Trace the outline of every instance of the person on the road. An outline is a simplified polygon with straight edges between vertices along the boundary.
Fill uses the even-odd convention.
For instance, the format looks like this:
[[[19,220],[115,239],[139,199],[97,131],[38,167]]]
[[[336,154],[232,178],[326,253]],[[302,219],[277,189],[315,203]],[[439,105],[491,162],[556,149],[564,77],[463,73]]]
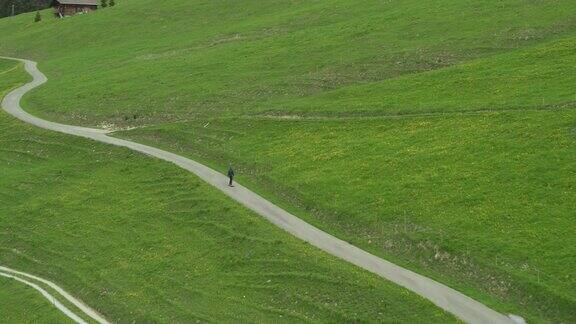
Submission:
[[[232,166],[229,166],[228,172],[227,174],[229,178],[229,186],[232,187],[233,187],[233,179],[235,174],[233,169]]]

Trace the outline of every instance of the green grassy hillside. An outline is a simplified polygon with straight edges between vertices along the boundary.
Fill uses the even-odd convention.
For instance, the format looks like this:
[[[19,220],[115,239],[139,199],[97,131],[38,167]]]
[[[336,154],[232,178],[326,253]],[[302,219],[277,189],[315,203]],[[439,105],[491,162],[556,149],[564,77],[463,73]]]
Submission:
[[[525,1],[521,0],[459,1],[446,0],[432,3],[417,1],[332,0],[316,1],[235,1],[166,0],[161,7],[154,0],[124,0],[119,6],[86,16],[33,23],[30,15],[0,22],[0,53],[35,58],[54,79],[32,98],[29,107],[36,113],[53,119],[85,124],[114,123],[146,123],[194,117],[198,115],[215,115],[282,110],[284,101],[316,95],[346,86],[380,81],[403,75],[438,69],[493,54],[507,52],[571,34],[576,30],[575,5],[573,1]],[[368,105],[361,110],[373,109]]]
[[[127,150],[41,130],[23,124],[2,112],[0,116],[0,199],[0,263],[53,280],[115,322],[188,322],[196,320],[212,322],[292,322],[296,321],[329,322],[375,321],[384,322],[451,322],[455,320],[426,301],[403,289],[325,254],[296,239],[240,206],[188,173],[176,167]],[[0,281],[0,311],[5,309],[18,321],[28,319],[15,313],[26,301],[20,287]],[[0,60],[0,69],[11,72],[0,74],[0,94],[27,79],[21,67],[13,70],[15,64]],[[47,314],[30,314],[31,318],[51,319]],[[11,299],[2,300],[4,293],[10,293]],[[45,312],[39,305],[36,311]]]
[[[570,110],[555,111],[531,111],[524,114],[513,112],[460,116],[419,117],[395,119],[282,121],[258,119],[211,120],[208,127],[202,122],[150,127],[121,134],[126,137],[189,155],[223,169],[230,161],[241,168],[242,178],[264,193],[272,193],[292,206],[298,206],[301,217],[366,249],[410,266],[453,285],[456,279],[465,291],[471,289],[495,296],[503,301],[529,305],[539,312],[551,314],[552,318],[570,317],[574,304],[576,284],[572,269],[576,266],[573,210],[576,194],[571,180],[576,173],[574,129],[576,113]]]
[[[484,110],[503,110],[520,109],[524,110],[565,107],[572,107],[576,105],[576,93],[572,85],[576,83],[576,32],[572,35],[525,49],[481,59],[434,71],[419,73],[363,85],[355,85],[296,100],[274,103],[277,108],[271,109],[270,114],[310,115],[383,115],[462,112]]]
[[[573,183],[575,132],[576,3],[572,1],[413,1],[212,1],[166,0],[161,7],[153,0],[124,0],[115,8],[79,17],[33,24],[31,15],[0,21],[0,54],[34,58],[52,80],[26,99],[26,109],[45,118],[74,124],[147,127],[117,134],[177,151],[222,169],[231,161],[238,169],[240,180],[313,224],[373,252],[453,286],[504,312],[518,313],[536,322],[576,322],[576,279],[570,270],[576,267],[573,211],[576,201]]]

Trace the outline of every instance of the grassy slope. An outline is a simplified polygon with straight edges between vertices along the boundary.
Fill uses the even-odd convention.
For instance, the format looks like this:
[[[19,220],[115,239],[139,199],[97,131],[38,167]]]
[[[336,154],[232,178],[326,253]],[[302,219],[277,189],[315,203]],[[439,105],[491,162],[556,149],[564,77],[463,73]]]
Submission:
[[[153,1],[126,0],[117,8],[87,16],[32,25],[24,16],[17,22],[0,22],[0,27],[9,32],[0,37],[0,52],[36,58],[54,80],[27,100],[32,112],[54,119],[83,124],[112,123],[134,125],[201,117],[194,123],[152,128],[125,135],[187,152],[217,166],[233,160],[255,188],[281,202],[300,205],[302,217],[374,251],[448,282],[492,304],[488,294],[505,304],[498,307],[543,319],[574,321],[574,277],[565,271],[575,264],[570,248],[563,254],[555,248],[571,238],[565,231],[575,226],[568,208],[574,204],[573,188],[560,180],[572,178],[571,155],[573,116],[569,111],[419,119],[414,122],[383,119],[347,121],[282,121],[213,117],[251,114],[370,115],[466,111],[482,109],[536,109],[573,106],[574,1],[445,1],[428,5],[419,1],[385,2],[378,1],[254,2],[235,3],[170,0],[164,7],[151,9]],[[533,176],[524,179],[527,169]],[[515,226],[523,227],[510,235]]]
[[[450,117],[332,121],[213,120],[206,129],[201,122],[154,127],[128,132],[121,136],[182,152],[224,168],[230,161],[239,169],[242,179],[258,186],[260,191],[270,193],[301,208],[301,215],[313,223],[360,246],[468,290],[472,289],[492,295],[504,302],[524,305],[522,312],[544,317],[569,320],[573,315],[576,284],[572,269],[576,266],[573,210],[576,198],[571,180],[576,173],[573,162],[575,158],[574,127],[576,115],[573,111],[546,111],[521,114],[511,112],[483,115]]]
[[[35,290],[11,279],[0,277],[0,312],[2,319],[2,323],[74,323],[70,320],[53,306],[50,302],[45,299]]]
[[[550,41],[528,49],[477,60],[452,67],[424,73],[420,73],[369,84],[346,87],[302,99],[272,104],[278,108],[270,109],[279,114],[295,113],[304,114],[359,114],[376,115],[407,114],[437,112],[443,113],[482,110],[534,109],[576,105],[576,93],[572,85],[576,83],[576,33],[558,40]]]
[[[252,321],[364,321],[451,322],[453,318],[405,290],[326,255],[290,236],[259,217],[230,201],[217,191],[177,167],[125,150],[40,130],[23,124],[4,114],[0,114],[0,180],[0,247],[0,263],[52,279],[113,320],[128,322],[188,322],[194,319],[219,322]],[[25,81],[23,70],[19,69],[0,75],[0,90]],[[17,306],[8,301],[9,309]],[[11,68],[5,63],[0,63],[3,68]]]
[[[143,123],[186,118],[190,116],[273,110],[281,109],[283,102],[348,85],[378,81],[400,75],[440,68],[484,56],[508,51],[559,37],[576,30],[573,1],[525,1],[521,0],[459,1],[444,0],[440,3],[424,3],[418,0],[384,2],[371,0],[358,1],[340,0],[310,1],[262,1],[225,2],[168,0],[160,7],[154,0],[125,0],[120,6],[90,15],[61,21],[49,20],[34,25],[29,14],[1,22],[0,52],[37,59],[54,80],[31,98],[30,107],[34,112],[54,119],[86,124],[109,123]]]

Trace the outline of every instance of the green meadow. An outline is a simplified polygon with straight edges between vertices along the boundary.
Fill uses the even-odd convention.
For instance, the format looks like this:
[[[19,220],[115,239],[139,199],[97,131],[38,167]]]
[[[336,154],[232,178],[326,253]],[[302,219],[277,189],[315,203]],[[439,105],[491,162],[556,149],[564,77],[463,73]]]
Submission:
[[[292,115],[317,115],[332,116],[336,115],[363,116],[466,112],[484,110],[490,111],[513,110],[527,110],[570,107],[576,106],[576,92],[572,86],[576,81],[576,68],[573,63],[576,62],[576,32],[572,35],[524,49],[480,59],[438,70],[414,74],[363,85],[354,85],[288,102],[276,104]],[[277,115],[281,114],[279,110],[270,112]]]
[[[281,322],[367,322],[457,322],[454,318],[421,298],[393,284],[325,254],[298,240],[232,201],[194,176],[176,167],[127,150],[34,128],[2,113],[0,117],[0,198],[0,264],[31,273],[52,280],[115,322]],[[40,295],[15,281],[1,279],[0,284],[0,310],[10,313],[8,319],[18,322],[35,321],[62,322],[56,311],[43,303]],[[0,75],[0,94],[28,80],[20,65],[0,60],[3,71],[11,71]]]
[[[359,246],[457,287],[488,302],[487,294],[503,302],[529,306],[521,311],[540,316],[545,313],[552,318],[571,318],[575,300],[576,282],[572,269],[576,266],[573,210],[576,194],[572,180],[576,172],[575,114],[572,110],[512,112],[457,116],[323,120],[220,119],[202,122],[155,126],[119,134],[125,137],[188,155],[224,170],[228,162],[237,166],[241,181],[245,181],[260,192],[285,203],[304,219]]]
[[[500,311],[522,315],[532,322],[576,322],[576,242],[576,192],[574,186],[576,147],[576,2],[567,0],[407,1],[343,0],[301,1],[228,1],[166,0],[161,7],[153,0],[123,0],[117,7],[62,20],[48,19],[33,24],[33,14],[0,20],[0,54],[35,59],[51,81],[24,99],[27,111],[54,121],[124,130],[116,135],[178,152],[224,171],[229,162],[236,167],[239,181],[314,225],[371,252],[447,284]],[[133,196],[143,168],[161,168],[163,164],[142,158],[131,167],[141,170],[123,179],[126,193]],[[217,209],[226,199],[216,205],[206,205],[211,214],[238,212]],[[131,206],[128,198],[117,202],[128,212]],[[148,215],[162,212],[150,202]],[[110,156],[106,164],[120,163],[117,156]],[[282,235],[271,229],[270,238]],[[211,190],[203,185],[195,193]],[[181,191],[171,184],[172,195]],[[380,320],[367,313],[365,319]],[[293,250],[293,258],[304,252]]]
[[[348,0],[298,1],[249,1],[167,0],[159,7],[156,0],[124,0],[119,6],[94,13],[60,20],[50,19],[50,11],[43,11],[44,21],[34,24],[30,14],[1,20],[0,53],[36,59],[53,80],[29,98],[29,110],[50,119],[88,125],[110,124],[137,125],[194,118],[200,116],[215,116],[274,112],[278,113],[338,111],[342,112],[383,110],[394,111],[399,103],[408,111],[429,105],[430,97],[442,84],[427,84],[425,74],[416,80],[427,86],[412,82],[413,75],[455,66],[493,55],[506,53],[574,35],[576,29],[575,2],[566,0],[525,1],[521,0],[457,1],[425,2],[414,0],[400,1]],[[373,98],[346,96],[347,88],[377,85]],[[493,93],[483,92],[468,96],[463,88],[458,88],[469,101]],[[466,73],[457,68],[443,74],[452,81],[453,74]],[[429,107],[437,109],[444,104],[440,102]],[[453,90],[446,84],[442,94]],[[348,101],[354,101],[358,104],[351,108]],[[331,96],[341,99],[334,103]]]

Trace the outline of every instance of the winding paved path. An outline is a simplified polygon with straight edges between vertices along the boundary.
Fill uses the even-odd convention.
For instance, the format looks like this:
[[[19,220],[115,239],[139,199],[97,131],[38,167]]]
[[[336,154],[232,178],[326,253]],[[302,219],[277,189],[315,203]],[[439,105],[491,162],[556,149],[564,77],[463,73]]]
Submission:
[[[28,73],[33,77],[33,81],[9,93],[2,102],[3,109],[20,120],[45,129],[82,137],[105,143],[128,148],[175,164],[193,173],[231,198],[264,217],[277,226],[312,245],[408,289],[429,300],[439,307],[453,314],[462,320],[469,323],[516,323],[511,318],[499,313],[455,290],[433,280],[403,268],[371,254],[333,236],[307,223],[239,184],[232,188],[228,187],[226,176],[204,165],[176,154],[133,142],[108,136],[106,131],[102,130],[60,124],[40,119],[25,112],[20,106],[20,101],[24,94],[46,82],[47,78],[37,69],[35,61],[7,58],[23,62]]]
[[[78,324],[88,324],[82,318],[61,303],[52,295],[36,283],[37,282],[47,285],[51,288],[63,298],[70,302],[85,314],[100,324],[109,324],[100,314],[69,294],[63,289],[52,282],[39,277],[5,267],[0,266],[0,276],[16,280],[17,281],[29,286],[38,291],[42,296],[48,300],[59,310]]]

